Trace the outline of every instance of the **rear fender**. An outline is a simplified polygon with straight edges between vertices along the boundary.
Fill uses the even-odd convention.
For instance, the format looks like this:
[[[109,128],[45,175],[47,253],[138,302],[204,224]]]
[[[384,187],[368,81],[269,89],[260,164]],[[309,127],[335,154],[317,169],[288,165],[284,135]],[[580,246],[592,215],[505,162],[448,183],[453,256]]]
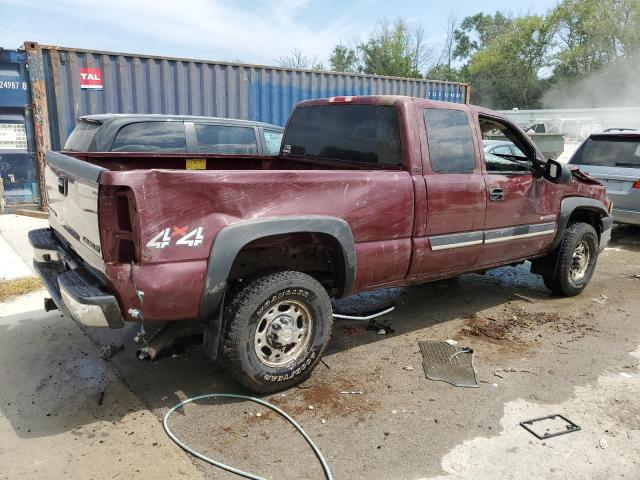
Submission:
[[[206,352],[212,359],[216,358],[220,342],[223,323],[222,317],[227,280],[235,259],[244,246],[258,239],[275,235],[299,233],[316,233],[329,235],[335,239],[341,247],[344,264],[344,286],[341,296],[349,296],[355,283],[356,261],[355,244],[351,230],[347,222],[336,217],[308,215],[310,216],[292,216],[277,218],[264,218],[245,221],[230,225],[219,232],[212,245],[207,266],[207,271],[200,309],[200,318],[205,324],[205,335],[204,344]]]

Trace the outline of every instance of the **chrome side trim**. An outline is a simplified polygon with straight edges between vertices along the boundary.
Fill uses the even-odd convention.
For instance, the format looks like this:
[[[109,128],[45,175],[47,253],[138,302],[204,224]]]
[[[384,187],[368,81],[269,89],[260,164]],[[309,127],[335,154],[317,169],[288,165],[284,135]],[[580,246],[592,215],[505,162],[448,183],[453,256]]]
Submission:
[[[434,251],[475,245],[479,245],[483,243],[483,231],[475,231],[473,232],[467,232],[435,236],[429,238],[429,242],[432,250]]]
[[[533,224],[510,227],[500,229],[488,230],[484,232],[484,243],[486,244],[506,241],[550,234],[556,231],[556,223],[543,223],[541,224]]]
[[[497,243],[502,242],[526,238],[554,234],[556,231],[556,223],[542,223],[540,224],[531,224],[492,230],[468,232],[451,234],[434,236],[429,238],[430,247],[432,251],[444,250],[476,245]]]
[[[495,243],[530,237],[546,235],[553,234],[555,233],[555,229],[551,230],[547,230],[538,232],[534,232],[525,234],[513,235],[506,237],[501,237],[490,239],[486,239],[484,243],[487,244]]]

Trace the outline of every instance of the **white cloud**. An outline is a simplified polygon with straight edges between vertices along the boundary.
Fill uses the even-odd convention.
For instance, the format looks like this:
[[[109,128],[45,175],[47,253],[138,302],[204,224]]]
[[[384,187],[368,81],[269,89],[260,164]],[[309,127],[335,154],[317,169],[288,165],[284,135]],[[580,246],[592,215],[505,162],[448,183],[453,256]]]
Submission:
[[[335,18],[317,28],[304,12],[312,6],[313,0],[255,0],[248,4],[218,0],[191,0],[187,1],[157,0],[114,0],[88,3],[84,0],[57,0],[44,3],[36,0],[5,0],[5,8],[23,11],[33,20],[3,34],[3,42],[18,43],[29,40],[80,48],[123,49],[136,53],[149,53],[186,56],[204,56],[211,59],[243,60],[255,63],[271,63],[296,47],[309,55],[325,59],[334,45],[339,41],[362,33],[366,26],[350,17]],[[160,51],[170,46],[171,53]],[[42,29],[44,23],[48,28]]]

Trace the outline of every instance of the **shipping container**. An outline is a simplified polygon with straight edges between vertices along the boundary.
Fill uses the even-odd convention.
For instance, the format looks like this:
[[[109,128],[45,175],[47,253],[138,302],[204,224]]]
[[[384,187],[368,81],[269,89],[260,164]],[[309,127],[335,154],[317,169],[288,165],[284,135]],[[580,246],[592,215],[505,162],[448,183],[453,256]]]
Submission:
[[[0,50],[0,175],[4,192],[0,201],[9,206],[39,204],[39,194],[37,170],[35,159],[30,108],[29,81],[27,73],[25,53],[12,50]]]
[[[32,137],[39,169],[41,170],[46,150],[61,150],[81,115],[106,113],[148,113],[210,116],[252,120],[280,125],[284,125],[295,104],[306,99],[346,95],[405,95],[461,103],[469,101],[469,84],[448,82],[285,68],[90,50],[41,45],[25,41],[24,50],[29,76],[29,86],[31,97],[31,112],[34,128]]]
[[[149,113],[199,115],[254,120],[283,126],[295,104],[306,99],[345,95],[399,94],[462,103],[466,102],[468,85],[464,84],[423,80],[292,69],[251,65],[74,49],[30,44],[29,52],[41,56],[46,89],[51,145],[54,150],[61,148],[81,115],[103,113]]]

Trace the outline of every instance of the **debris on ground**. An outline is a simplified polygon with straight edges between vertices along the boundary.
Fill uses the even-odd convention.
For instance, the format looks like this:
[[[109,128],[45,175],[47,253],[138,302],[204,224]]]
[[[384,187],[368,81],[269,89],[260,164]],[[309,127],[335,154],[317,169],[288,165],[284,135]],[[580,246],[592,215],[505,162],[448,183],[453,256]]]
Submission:
[[[582,335],[587,331],[597,331],[587,325],[579,322],[572,316],[561,316],[556,313],[544,312],[531,312],[523,308],[508,304],[501,312],[494,313],[490,316],[483,316],[475,313],[464,321],[465,325],[460,333],[466,336],[475,337],[491,342],[504,341],[522,342],[526,340],[527,333],[540,327],[551,328],[558,332],[562,331],[572,334]]]
[[[350,326],[344,326],[344,327],[346,331],[347,335],[354,337],[363,336],[366,334],[365,327],[361,325],[354,325]]]
[[[402,368],[405,370],[408,371],[412,371],[415,369],[411,366],[406,366]]]
[[[520,425],[539,439],[543,440],[549,438],[581,430],[580,426],[560,414],[554,414],[549,416],[541,417],[521,422]]]
[[[633,378],[632,375],[626,372],[620,372],[619,375],[620,376],[626,379],[631,379]]]
[[[366,325],[366,330],[371,331],[376,331],[380,335],[394,333],[395,330],[386,322],[376,322],[376,318],[369,321],[367,327]],[[381,333],[382,330],[385,333]]]
[[[377,333],[379,335],[386,335],[386,333],[387,333],[385,329],[381,328],[380,328]]]
[[[9,280],[4,280],[0,281],[0,302],[3,302],[13,297],[24,295],[43,288],[43,284],[39,277],[33,276],[26,277]]]
[[[538,374],[534,371],[529,369],[511,368],[506,368],[504,369],[499,369],[495,371],[494,371],[493,375],[500,378],[504,378],[503,372],[504,373],[529,373],[534,375]]]
[[[101,358],[106,360],[112,358],[116,354],[124,349],[124,345],[120,344],[119,346],[113,343],[109,345],[104,345],[100,347],[98,353]]]
[[[451,339],[448,339],[444,341],[446,344],[454,346],[458,344],[459,343],[455,340]]]
[[[589,300],[595,303],[597,303],[601,305],[605,305],[608,298],[607,295],[602,294],[598,297],[600,298],[589,298]]]
[[[323,417],[321,420],[321,424],[325,424],[326,422],[326,421]]]
[[[635,279],[640,279],[640,273],[635,273],[637,274],[632,274],[628,275],[628,278]]]
[[[343,390],[345,391],[340,391],[341,394],[347,394],[352,395],[359,394],[363,394],[363,391],[355,390]]]
[[[474,351],[468,347],[462,347],[450,345],[446,342],[430,341],[420,341],[418,344],[423,357],[423,367],[426,378],[436,381],[443,381],[458,387],[471,387],[476,388],[479,386],[476,378],[475,368],[473,364]]]
[[[515,293],[512,295],[517,298],[525,301],[531,303],[535,303],[538,301],[534,299],[521,294]]]
[[[605,438],[601,439],[600,439],[598,443],[598,448],[603,449],[603,450],[607,448],[608,447],[608,443]]]

